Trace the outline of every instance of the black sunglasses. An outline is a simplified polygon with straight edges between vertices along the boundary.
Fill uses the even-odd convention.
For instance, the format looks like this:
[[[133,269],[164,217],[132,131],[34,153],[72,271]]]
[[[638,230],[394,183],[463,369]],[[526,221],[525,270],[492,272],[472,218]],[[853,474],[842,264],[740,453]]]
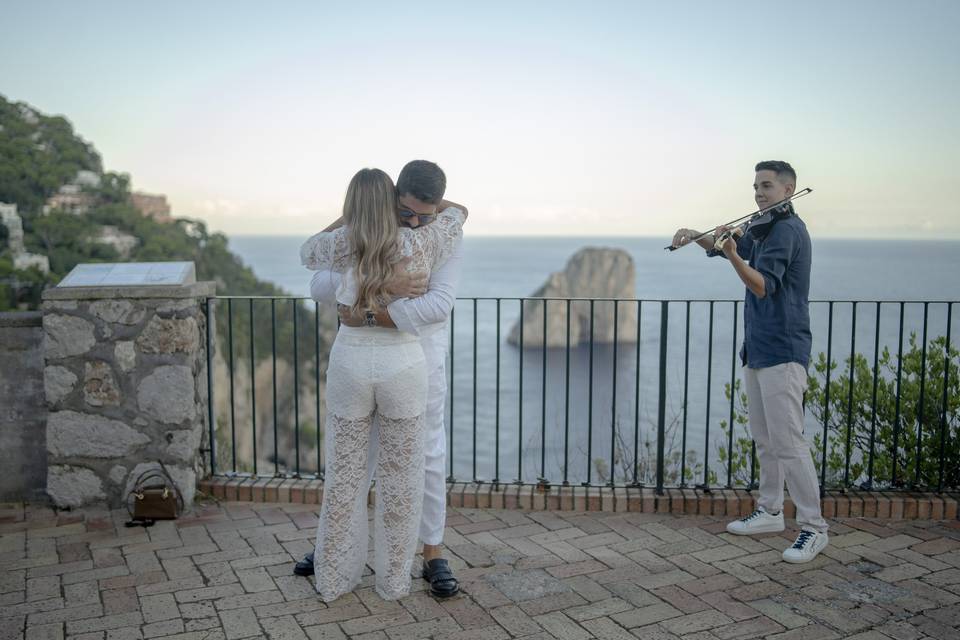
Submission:
[[[415,216],[418,218],[418,224],[423,225],[428,224],[434,221],[437,215],[436,213],[420,214],[411,210],[402,208],[398,210],[398,215],[404,219],[409,219]]]

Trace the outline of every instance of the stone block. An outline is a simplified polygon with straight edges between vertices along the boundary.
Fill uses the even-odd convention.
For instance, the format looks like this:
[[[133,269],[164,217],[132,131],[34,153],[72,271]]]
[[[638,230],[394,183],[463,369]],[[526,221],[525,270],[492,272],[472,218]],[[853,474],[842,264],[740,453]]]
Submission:
[[[100,416],[80,413],[72,411],[58,411],[49,414],[47,428],[47,448],[50,454],[58,458],[76,457],[99,458],[113,458],[129,456],[139,448],[150,442],[150,438],[121,422]]]
[[[186,420],[192,420],[196,417],[195,386],[193,375],[189,366],[165,365],[158,367],[140,382],[137,394],[138,406],[147,415],[167,424],[179,424]]]
[[[133,341],[121,341],[116,343],[114,350],[114,359],[121,371],[128,372],[134,369],[136,365],[136,353]]]
[[[90,313],[96,317],[108,323],[128,325],[135,325],[140,323],[144,318],[147,310],[129,300],[117,299],[107,299],[105,300],[98,300],[90,303],[88,308]]]
[[[100,501],[106,498],[100,478],[90,469],[65,465],[53,465],[48,468],[47,483],[47,493],[58,507],[80,507],[86,504]]]
[[[48,405],[53,406],[58,404],[74,390],[78,378],[73,372],[66,368],[61,366],[49,366],[44,369],[44,386],[45,394]]]
[[[121,400],[121,394],[109,363],[102,361],[87,361],[85,367],[83,393],[85,401],[88,405],[98,407],[119,405]]]
[[[44,315],[43,324],[45,335],[44,347],[46,359],[52,360],[81,355],[90,350],[96,343],[93,323],[79,317],[55,314]]]
[[[199,424],[196,429],[187,429],[170,431],[166,433],[165,438],[168,444],[166,451],[166,458],[175,460],[186,463],[190,463],[197,457],[202,435],[202,429]]]
[[[141,353],[157,354],[176,353],[193,353],[199,350],[199,329],[196,321],[192,316],[184,319],[165,319],[154,316],[135,342]]]

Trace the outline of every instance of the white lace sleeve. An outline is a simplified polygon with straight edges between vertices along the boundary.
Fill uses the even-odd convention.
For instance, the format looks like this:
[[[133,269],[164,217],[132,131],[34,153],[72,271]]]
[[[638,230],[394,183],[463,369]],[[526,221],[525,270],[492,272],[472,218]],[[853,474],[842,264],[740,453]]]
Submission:
[[[352,267],[352,257],[347,237],[345,227],[341,227],[331,232],[323,232],[316,234],[307,240],[301,247],[300,251],[301,263],[308,269],[317,271],[326,270],[344,273]]]
[[[464,217],[463,211],[454,207],[449,207],[438,215],[437,220],[433,223],[423,227],[411,235],[414,245],[414,251],[423,253],[427,264],[433,269],[444,263],[451,255],[462,237]]]

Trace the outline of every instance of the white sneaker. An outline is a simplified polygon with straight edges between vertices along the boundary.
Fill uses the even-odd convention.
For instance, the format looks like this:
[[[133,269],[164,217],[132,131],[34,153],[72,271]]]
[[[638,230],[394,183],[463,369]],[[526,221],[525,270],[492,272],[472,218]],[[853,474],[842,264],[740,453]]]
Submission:
[[[826,532],[821,533],[804,529],[800,532],[794,544],[783,552],[782,556],[784,561],[791,563],[805,563],[812,560],[827,546],[829,538]]]
[[[782,532],[785,528],[783,515],[782,511],[775,515],[770,514],[761,508],[757,508],[754,512],[743,518],[728,523],[727,527],[727,531],[732,534],[739,535],[749,535],[763,533],[771,533]]]

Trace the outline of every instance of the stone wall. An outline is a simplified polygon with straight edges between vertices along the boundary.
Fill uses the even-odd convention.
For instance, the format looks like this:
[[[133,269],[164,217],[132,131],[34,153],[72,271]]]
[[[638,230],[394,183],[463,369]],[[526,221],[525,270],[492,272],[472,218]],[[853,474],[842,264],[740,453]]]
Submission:
[[[189,504],[193,499],[198,477],[204,476],[206,456],[200,454],[207,441],[207,390],[205,297],[214,293],[213,282],[166,287],[56,288],[44,291],[44,382],[49,411],[46,442],[48,455],[47,492],[57,506],[72,507],[102,501],[114,508],[121,506],[138,475],[163,461]]]
[[[41,313],[37,312],[0,313],[0,471],[0,501],[17,501],[42,502],[46,500],[45,493],[47,470],[46,441],[46,420],[47,414],[44,396]]]

